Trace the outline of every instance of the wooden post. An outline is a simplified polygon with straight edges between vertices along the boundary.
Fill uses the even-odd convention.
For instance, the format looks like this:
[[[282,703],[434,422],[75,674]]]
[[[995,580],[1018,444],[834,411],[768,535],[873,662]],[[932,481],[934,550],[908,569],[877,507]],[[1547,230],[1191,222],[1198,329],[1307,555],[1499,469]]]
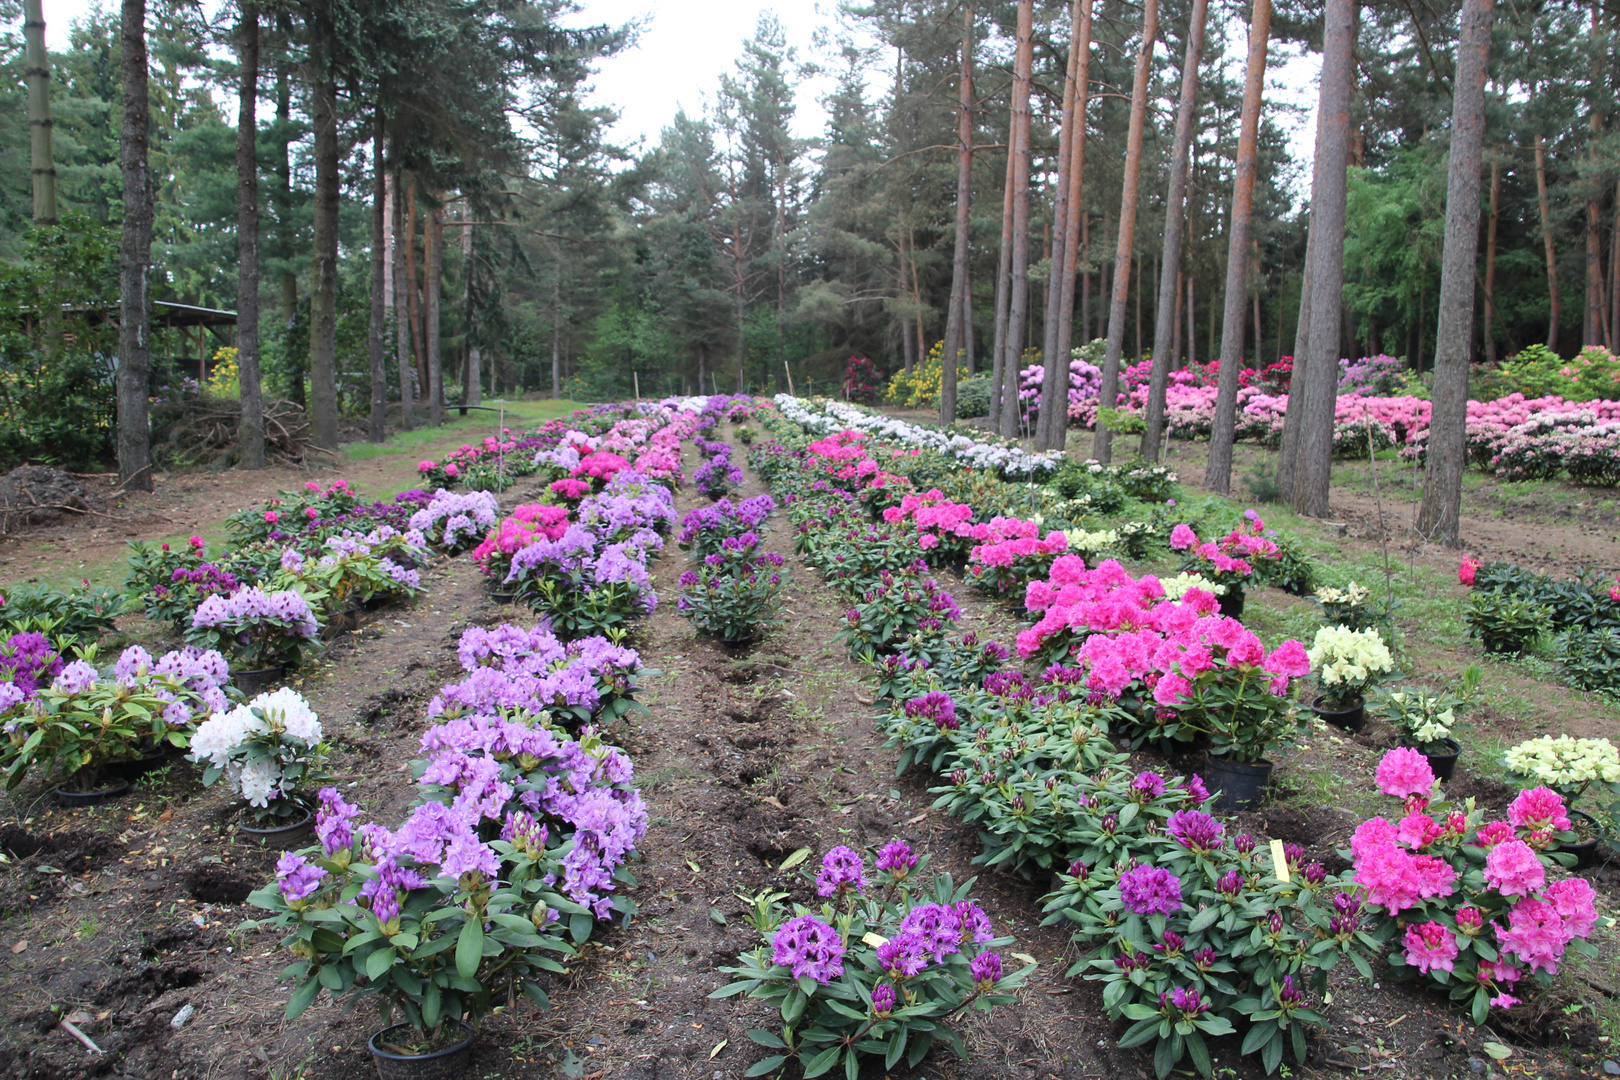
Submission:
[[[790,396],[796,397],[796,394],[790,368],[787,361],[784,358],[783,363],[787,379],[788,387]]]

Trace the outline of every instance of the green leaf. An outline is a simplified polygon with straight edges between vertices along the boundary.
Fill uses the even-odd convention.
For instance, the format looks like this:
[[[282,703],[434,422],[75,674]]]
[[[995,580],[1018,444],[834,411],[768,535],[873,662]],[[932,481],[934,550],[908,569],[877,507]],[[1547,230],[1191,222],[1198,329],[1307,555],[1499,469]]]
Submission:
[[[318,994],[321,983],[314,977],[308,979],[294,992],[289,1000],[286,1011],[286,1017],[291,1020],[301,1014],[312,1002]]]
[[[778,866],[778,870],[789,870],[803,863],[812,853],[812,849],[808,847],[801,847],[787,856]]]
[[[788,1059],[785,1055],[773,1055],[760,1060],[745,1071],[745,1077],[758,1077],[774,1071],[782,1067]]]
[[[747,1037],[756,1043],[769,1048],[786,1048],[787,1044],[775,1033],[760,1029],[752,1029],[746,1032]]]
[[[806,1080],[823,1074],[831,1070],[837,1063],[839,1057],[843,1051],[843,1046],[837,1043],[811,1058],[805,1065],[803,1074]]]
[[[1207,1077],[1212,1076],[1212,1064],[1209,1052],[1201,1036],[1194,1032],[1186,1036],[1186,1047],[1192,1059],[1194,1065],[1202,1076]]]
[[[484,937],[481,923],[476,919],[469,919],[464,923],[456,948],[456,971],[464,978],[470,979],[476,974],[482,958]]]
[[[1482,1049],[1493,1059],[1499,1061],[1505,1060],[1513,1054],[1513,1049],[1497,1041],[1487,1041],[1482,1044]]]
[[[392,966],[395,956],[391,948],[384,947],[374,950],[365,960],[365,971],[368,978],[374,983],[383,977]]]

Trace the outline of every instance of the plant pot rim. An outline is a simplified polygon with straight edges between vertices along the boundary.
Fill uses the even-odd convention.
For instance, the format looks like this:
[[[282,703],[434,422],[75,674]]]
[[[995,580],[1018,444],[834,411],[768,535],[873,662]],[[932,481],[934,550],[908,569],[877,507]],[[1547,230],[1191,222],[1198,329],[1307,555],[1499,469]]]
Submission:
[[[86,791],[73,788],[70,783],[59,784],[52,788],[52,792],[60,805],[66,806],[81,805],[95,805],[128,793],[134,787],[128,779],[116,781],[104,787]],[[103,782],[111,778],[103,777]]]
[[[375,1057],[395,1061],[425,1061],[449,1056],[465,1049],[476,1036],[477,1032],[470,1024],[463,1020],[457,1022],[466,1033],[466,1038],[448,1047],[425,1054],[417,1055],[404,1055],[381,1049],[377,1045],[378,1039],[395,1030],[414,1028],[410,1023],[402,1023],[391,1025],[373,1033],[368,1040],[368,1048]]]
[[[1238,762],[1224,756],[1218,755],[1212,752],[1206,751],[1206,760],[1211,763],[1218,763],[1227,767],[1247,769],[1274,768],[1275,763],[1268,759],[1262,758],[1254,762]]]
[[[1457,756],[1461,753],[1462,747],[1459,741],[1450,737],[1442,737],[1441,741],[1450,748],[1446,752],[1434,754],[1425,754],[1426,757],[1453,757]]]
[[[238,820],[237,826],[240,831],[252,837],[273,837],[287,834],[307,826],[314,818],[313,812],[305,807],[301,817],[288,823],[266,828],[253,827]]]

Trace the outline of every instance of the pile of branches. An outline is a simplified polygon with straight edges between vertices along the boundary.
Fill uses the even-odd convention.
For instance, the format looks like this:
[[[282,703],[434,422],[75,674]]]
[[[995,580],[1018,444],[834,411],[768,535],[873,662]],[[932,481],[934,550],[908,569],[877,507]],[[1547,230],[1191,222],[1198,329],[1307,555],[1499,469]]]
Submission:
[[[238,399],[197,396],[152,405],[153,453],[166,468],[206,465],[220,470],[237,462],[241,405]],[[304,464],[309,455],[323,453],[311,445],[309,420],[303,408],[286,400],[264,401],[265,452],[267,459],[294,465]]]

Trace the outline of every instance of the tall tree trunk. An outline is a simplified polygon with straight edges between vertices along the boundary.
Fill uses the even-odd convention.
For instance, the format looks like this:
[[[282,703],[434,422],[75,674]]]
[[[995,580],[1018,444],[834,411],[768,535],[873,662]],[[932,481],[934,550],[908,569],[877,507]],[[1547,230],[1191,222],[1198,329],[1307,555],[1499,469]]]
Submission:
[[[149,276],[153,215],[152,184],[148,158],[150,121],[148,86],[149,76],[145,28],[146,0],[122,0],[120,37],[123,108],[120,142],[121,175],[124,206],[120,253],[119,365],[116,373],[117,421],[116,434],[119,484],[124,490],[153,491],[148,413],[151,303]]]
[[[1009,285],[1009,327],[1002,366],[1004,406],[1000,420],[1000,435],[1009,438],[1018,435],[1020,415],[1018,405],[1019,369],[1024,343],[1028,336],[1029,284],[1028,274],[1029,254],[1031,139],[1030,90],[1033,49],[1033,0],[1020,0],[1017,10],[1017,50],[1015,54],[1010,145],[1013,153],[1013,230]]]
[[[1549,298],[1549,322],[1545,345],[1556,353],[1559,347],[1560,318],[1561,312],[1554,233],[1550,217],[1550,203],[1548,191],[1545,146],[1543,136],[1538,132],[1535,137],[1535,155],[1539,218],[1542,234]]]
[[[436,199],[424,224],[426,233],[424,256],[426,275],[423,300],[424,318],[424,334],[428,366],[428,408],[430,426],[442,425],[444,405],[442,345],[440,334],[441,293],[443,262],[443,204]]]
[[[1010,119],[1003,195],[1002,230],[998,254],[991,380],[990,408],[988,422],[991,429],[999,431],[1002,406],[1003,365],[1009,331],[1008,308],[1010,289],[1009,275],[1013,232],[1013,186],[1015,154],[1013,145],[1015,141],[1014,126]]]
[[[964,337],[971,335],[971,310],[968,289],[968,269],[970,258],[970,228],[972,147],[973,33],[974,4],[969,2],[964,9],[958,88],[957,138],[958,167],[952,281],[944,339],[940,402],[940,422],[948,425],[955,421],[957,398],[957,357],[963,353]]]
[[[238,465],[244,469],[259,469],[265,466],[265,444],[260,359],[259,322],[260,263],[259,258],[259,207],[256,150],[256,110],[259,70],[259,18],[256,4],[241,4],[237,43],[241,71],[236,146],[238,279],[236,340],[241,412],[238,435]]]
[[[392,245],[395,334],[402,411],[401,428],[408,431],[414,427],[415,367],[412,357],[409,282],[406,269],[406,252],[411,240],[405,228],[402,185],[402,174],[396,171],[393,176],[392,225],[394,239]]]
[[[1586,258],[1585,297],[1582,345],[1602,345],[1604,296],[1601,241],[1601,215],[1594,175],[1588,183],[1589,191],[1586,204]],[[1595,145],[1600,139],[1604,124],[1604,115],[1594,99],[1589,121],[1590,139],[1590,160],[1594,174],[1598,172],[1599,163]],[[1600,16],[1603,6],[1600,0],[1591,0],[1591,40],[1598,40],[1601,33]],[[1590,84],[1594,91],[1604,85],[1600,57],[1594,52]]]
[[[1058,363],[1056,386],[1061,390],[1049,417],[1043,408],[1042,419],[1046,426],[1045,448],[1062,452],[1066,449],[1070,376],[1073,347],[1075,286],[1082,245],[1089,242],[1089,226],[1083,203],[1093,12],[1093,0],[1073,0],[1078,10],[1076,24],[1072,31],[1079,38],[1079,53],[1075,71],[1075,98],[1068,173],[1068,205],[1063,238],[1063,268],[1059,283],[1059,306],[1056,350]],[[1082,334],[1086,319],[1082,315]]]
[[[1196,329],[1195,277],[1189,273],[1186,283],[1186,364],[1191,369],[1196,363],[1195,345]]]
[[[318,48],[311,60],[311,117],[314,136],[315,182],[312,202],[313,220],[313,241],[310,294],[310,407],[311,437],[315,446],[331,451],[337,450],[336,311],[340,166],[336,108],[336,88],[326,68],[326,60]]]
[[[1296,316],[1296,331],[1293,349],[1290,387],[1281,436],[1277,475],[1279,487],[1283,484],[1284,478],[1292,476],[1297,457],[1297,437],[1300,424],[1299,415],[1304,400],[1301,393],[1309,343],[1311,316],[1311,269],[1314,252],[1314,239],[1308,228],[1305,260],[1301,272],[1301,290],[1299,307]],[[1415,350],[1408,350],[1415,366],[1417,354]]]
[[[370,322],[368,332],[368,353],[370,372],[370,406],[368,420],[368,439],[373,442],[382,442],[386,436],[387,395],[385,279],[387,275],[386,208],[388,189],[385,164],[385,117],[379,105],[374,115],[373,170],[373,199],[371,232]]]
[[[479,326],[477,303],[478,293],[477,264],[474,259],[473,214],[471,200],[466,198],[462,205],[461,247],[463,256],[463,273],[465,284],[465,310],[464,335],[466,343],[463,377],[464,390],[462,400],[465,405],[477,406],[482,404],[482,354],[478,336]]]
[[[1460,546],[1459,528],[1463,470],[1466,463],[1466,418],[1480,212],[1479,185],[1485,123],[1485,85],[1488,69],[1493,0],[1463,0],[1454,86],[1445,232],[1430,433],[1426,452],[1424,486],[1416,525],[1421,536],[1438,537],[1449,547]]]
[[[1183,288],[1186,275],[1178,270],[1177,279],[1174,285],[1174,310],[1170,321],[1171,329],[1170,353],[1172,366],[1180,362],[1183,352],[1182,329],[1184,324],[1183,315],[1185,292]]]
[[[50,64],[45,42],[45,23],[41,0],[23,0],[25,51],[24,77],[27,89],[27,113],[30,137],[30,154],[33,222],[37,225],[55,224],[57,220],[56,191],[56,173],[54,162],[51,109]]]
[[[1063,378],[1066,368],[1058,344],[1065,243],[1071,211],[1069,181],[1075,120],[1076,79],[1082,42],[1080,32],[1081,0],[1071,0],[1071,29],[1060,118],[1052,219],[1047,227],[1048,247],[1048,280],[1044,299],[1043,348],[1043,373],[1034,441],[1037,450],[1046,450],[1051,415],[1066,403],[1067,380]]]
[[[552,340],[551,363],[552,397],[555,401],[561,398],[561,355],[560,344],[562,315],[560,296],[560,275],[561,269],[559,263],[558,276],[554,278],[552,302]],[[699,376],[699,396],[703,393],[702,380],[703,357],[700,351]]]
[[[1080,323],[1082,336],[1088,344],[1092,337],[1092,322],[1091,318],[1092,298],[1092,283],[1089,213],[1083,210],[1080,215],[1082,232],[1081,248],[1083,252],[1084,266],[1081,277],[1081,310]]]
[[[1131,280],[1131,263],[1138,206],[1142,148],[1149,78],[1154,44],[1157,35],[1159,7],[1158,0],[1144,0],[1141,45],[1136,63],[1123,176],[1118,237],[1116,245],[1113,288],[1109,315],[1107,339],[1100,393],[1100,408],[1116,407],[1120,367]],[[1093,444],[1093,457],[1105,464],[1111,460],[1111,435],[1099,412]],[[1138,317],[1138,347],[1140,343],[1140,321]]]
[[[274,164],[277,184],[276,201],[278,224],[278,252],[287,264],[279,275],[280,311],[284,326],[291,327],[298,317],[297,275],[290,267],[296,254],[292,246],[288,221],[292,204],[291,74],[288,53],[292,30],[291,18],[283,12],[277,20],[276,89],[276,111],[279,148]],[[300,362],[293,377],[292,398],[301,408],[305,405]]]
[[[1339,352],[1341,345],[1343,264],[1348,168],[1351,137],[1350,106],[1353,81],[1357,0],[1328,0],[1325,11],[1323,61],[1319,93],[1317,153],[1314,172],[1311,230],[1314,247],[1312,269],[1312,311],[1305,387],[1293,386],[1304,394],[1291,490],[1291,504],[1305,516],[1322,517],[1329,512],[1329,491]]]
[[[1165,211],[1165,221],[1153,342],[1153,355],[1142,453],[1146,461],[1156,462],[1165,420],[1165,400],[1172,355],[1171,341],[1177,322],[1184,209],[1198,84],[1198,73],[1204,41],[1207,0],[1193,0],[1189,23]]]
[[[1620,347],[1620,182],[1616,183],[1615,220],[1611,235],[1608,287],[1609,294],[1606,318],[1606,347],[1611,353]]]
[[[1499,156],[1491,162],[1490,200],[1484,283],[1484,313],[1483,340],[1486,361],[1493,369],[1497,361],[1494,333],[1496,321],[1495,298],[1495,283],[1501,171],[1501,162]]]
[[[412,174],[406,185],[404,255],[407,274],[406,301],[408,321],[415,359],[415,383],[424,403],[430,396],[427,368],[427,357],[422,310],[423,305],[422,276],[418,269],[416,241],[418,233],[417,180]]]

